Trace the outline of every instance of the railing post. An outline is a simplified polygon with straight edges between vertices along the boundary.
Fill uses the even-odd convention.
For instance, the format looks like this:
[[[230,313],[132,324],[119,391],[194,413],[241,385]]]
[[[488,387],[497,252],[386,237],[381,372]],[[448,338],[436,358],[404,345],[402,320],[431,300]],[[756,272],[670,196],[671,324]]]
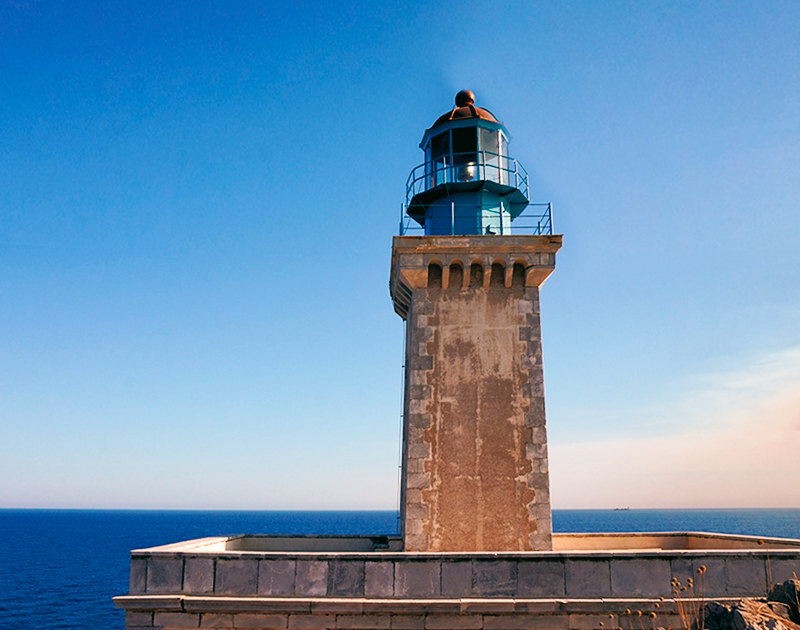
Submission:
[[[455,236],[455,205],[454,201],[451,201],[451,235]]]
[[[400,210],[399,236],[404,236],[404,226],[403,221],[404,223],[405,204],[401,203]]]

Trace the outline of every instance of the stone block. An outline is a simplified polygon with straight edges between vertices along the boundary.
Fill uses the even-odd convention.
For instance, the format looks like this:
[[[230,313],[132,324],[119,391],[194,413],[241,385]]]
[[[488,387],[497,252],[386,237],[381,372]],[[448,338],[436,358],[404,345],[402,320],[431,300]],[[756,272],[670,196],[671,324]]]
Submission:
[[[148,627],[153,625],[153,612],[143,612],[127,611],[125,617],[125,621],[126,627]]]
[[[534,369],[537,371],[541,372],[543,361],[541,340],[537,339],[532,339],[525,342],[527,345],[524,356],[530,360],[530,364],[525,369]]]
[[[570,614],[568,617],[568,626],[570,630],[592,630],[605,627],[613,627],[612,621],[608,615],[598,614]]]
[[[234,625],[234,614],[212,613],[202,613],[200,621],[200,627],[217,628],[232,628]]]
[[[727,594],[733,596],[766,596],[768,590],[768,583],[764,557],[752,556],[741,558],[726,558],[727,584]],[[695,575],[695,592],[699,587],[699,578]]]
[[[549,473],[549,461],[545,457],[541,459],[537,459],[533,461],[533,469],[532,467],[533,472],[545,473]]]
[[[433,367],[433,356],[412,356],[410,366],[412,370],[431,370]]]
[[[406,505],[413,503],[418,503],[422,502],[422,491],[418,489],[407,489],[406,494]]]
[[[686,585],[689,578],[696,579],[695,567],[694,566],[691,558],[678,557],[670,560],[671,572],[671,579],[677,579],[682,585]],[[669,595],[663,595],[666,597],[672,597],[672,589],[670,585],[669,591]]]
[[[532,342],[537,341],[539,336],[538,332],[535,328],[527,326],[522,326],[519,330],[519,335],[518,337],[519,341]],[[538,317],[534,315],[530,315],[531,318]]]
[[[440,563],[435,561],[406,561],[396,563],[395,570],[394,593],[396,597],[435,597],[440,595]]]
[[[189,627],[199,627],[200,615],[195,613],[171,612],[156,612],[154,616],[154,626],[182,628]]]
[[[419,443],[425,440],[425,430],[419,427],[409,426],[407,430],[408,432],[408,439],[410,443]]]
[[[424,630],[424,615],[391,615],[391,630]]]
[[[430,473],[422,472],[424,473],[415,473],[407,475],[407,481],[406,485],[410,488],[427,488],[430,484]]]
[[[335,615],[310,615],[294,614],[289,616],[288,623],[288,628],[326,629],[336,628]]]
[[[498,561],[473,561],[473,594],[477,596],[504,596],[515,597],[517,587],[517,563],[513,561],[496,560]]]
[[[410,534],[406,531],[405,540],[405,551],[428,551],[428,538],[427,534]]]
[[[417,503],[413,504],[407,504],[406,511],[406,517],[412,519],[427,519],[429,516],[430,509],[428,504],[424,503]],[[408,462],[418,462],[422,464],[424,460],[415,459]]]
[[[543,459],[548,456],[547,447],[546,443],[525,443],[526,458],[532,460]],[[542,480],[542,473],[529,473],[527,481],[529,487],[539,488],[547,486],[542,486],[542,481],[547,482],[547,479]]]
[[[214,584],[214,559],[209,557],[186,557],[184,564],[183,592],[193,594],[204,594],[213,592]]]
[[[453,562],[442,562],[441,567],[441,592],[444,597],[470,597],[472,594],[472,563],[469,561],[457,561]]]
[[[179,593],[182,587],[183,569],[183,560],[180,558],[170,558],[152,557],[147,560],[147,593]]]
[[[391,615],[339,615],[336,620],[336,628],[347,629],[380,630],[388,630],[391,626]]]
[[[428,614],[425,620],[425,630],[480,630],[483,626],[483,617],[479,614],[461,614],[457,615],[451,614]]]
[[[260,560],[258,568],[258,594],[277,596],[288,596],[293,594],[295,586],[295,578],[296,564],[295,560]]]
[[[727,587],[727,572],[725,560],[723,558],[703,557],[693,558],[693,572],[692,579],[698,583],[698,578],[697,569],[701,566],[706,566],[704,577],[705,598],[724,597],[728,594]],[[683,586],[686,586],[686,582],[681,581]]]
[[[361,561],[331,561],[328,567],[328,587],[327,592],[330,597],[364,597],[365,562]]]
[[[609,561],[605,560],[573,560],[567,559],[565,563],[565,596],[573,598],[607,597],[611,594],[610,573]]]
[[[217,562],[214,593],[220,595],[252,595],[257,593],[258,567],[258,560],[249,558],[235,558],[231,559],[219,558]]]
[[[408,401],[408,410],[410,414],[422,415],[426,414],[426,409],[427,401],[423,399],[412,399]]]
[[[406,468],[407,473],[419,473],[424,472],[424,459],[420,458],[407,459]]]
[[[131,564],[129,586],[129,594],[141,594],[146,592],[147,560],[142,558],[131,558]]]
[[[428,443],[409,443],[408,448],[408,456],[416,458],[431,458],[431,445]]]
[[[365,582],[364,593],[366,597],[380,598],[391,597],[394,592],[394,566],[392,562],[365,562]]]
[[[531,472],[527,475],[526,479],[528,487],[537,489],[536,500],[535,504],[541,504],[539,489],[547,488],[549,484],[549,474]],[[526,444],[526,451],[531,452],[535,450],[537,451],[541,450],[540,445]],[[531,459],[540,458],[537,456],[530,456]]]
[[[424,293],[421,293],[423,299],[414,301],[414,311],[415,315],[433,315],[435,308],[435,303],[424,298]],[[427,320],[425,325],[435,325],[435,321]]]
[[[529,425],[525,424],[529,427],[530,434],[529,435],[529,441],[533,443],[542,444],[547,444],[546,430],[544,426],[538,426],[534,423]],[[540,418],[544,419],[544,408],[543,401],[536,400],[531,402],[531,407],[533,411],[537,406],[541,405],[541,409],[536,412],[541,414]]]
[[[288,615],[276,614],[246,613],[238,613],[234,615],[234,624],[237,629],[242,628],[259,628],[282,629],[287,628],[288,622]]]
[[[611,589],[613,597],[632,597],[637,596],[656,597],[661,596],[670,597],[671,570],[669,561],[652,559],[630,560],[615,559],[610,562]]]
[[[535,503],[540,504],[550,504],[549,484],[542,487],[535,487]]]
[[[517,596],[521,598],[549,598],[565,596],[565,570],[563,561],[555,560],[535,561],[519,561],[518,566],[518,577]]]
[[[409,519],[407,518],[405,522],[405,534],[406,540],[414,536],[418,536],[422,534],[422,524],[421,520],[417,519]]]
[[[522,385],[522,391],[524,396],[529,399],[544,398],[544,388],[543,381],[537,377],[541,373],[537,370],[531,370],[530,376],[530,380]]]
[[[540,443],[541,440],[534,439],[533,431],[537,428],[541,427],[546,421],[546,416],[543,410],[537,409],[539,402],[539,398],[531,398],[531,411],[526,412],[524,415],[525,426],[531,429],[531,433],[525,442]]]
[[[296,567],[295,594],[299,596],[323,596],[327,594],[328,574],[328,563],[323,561],[313,561],[297,560]]]
[[[426,386],[428,383],[428,372],[424,370],[411,370],[409,376],[409,383],[413,386]]]
[[[430,428],[430,417],[423,408],[423,411],[419,413],[411,413],[408,417],[408,423],[410,427],[424,430]],[[412,386],[412,396],[415,391],[419,393],[420,397],[422,397],[423,391],[430,388],[430,386],[420,385]]]
[[[533,501],[528,504],[528,516],[537,521],[550,521],[550,503],[538,503]],[[540,531],[538,526],[535,531]]]
[[[771,575],[771,582],[778,583],[791,579],[797,579],[800,574],[800,558],[772,558],[769,563],[769,568]]]

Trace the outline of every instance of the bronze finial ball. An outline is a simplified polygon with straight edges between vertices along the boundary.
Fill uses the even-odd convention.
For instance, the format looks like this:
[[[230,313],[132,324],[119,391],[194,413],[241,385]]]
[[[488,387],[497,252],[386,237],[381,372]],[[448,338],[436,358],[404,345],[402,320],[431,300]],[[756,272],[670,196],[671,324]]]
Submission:
[[[457,93],[455,97],[455,101],[456,107],[464,107],[475,102],[475,97],[473,92],[468,90],[462,90]]]

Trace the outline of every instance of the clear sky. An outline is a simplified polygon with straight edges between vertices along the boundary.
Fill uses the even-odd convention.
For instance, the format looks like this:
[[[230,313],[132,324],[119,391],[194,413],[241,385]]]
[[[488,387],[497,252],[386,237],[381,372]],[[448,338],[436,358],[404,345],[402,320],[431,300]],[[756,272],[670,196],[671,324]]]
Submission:
[[[8,1],[0,5],[0,507],[94,507],[240,509],[393,509],[397,504],[402,328],[388,295],[390,251],[409,170],[422,161],[419,138],[461,89],[471,89],[513,134],[511,152],[530,172],[533,201],[553,201],[555,230],[565,236],[556,271],[541,291],[553,507],[800,507],[800,4],[794,1],[408,2]]]

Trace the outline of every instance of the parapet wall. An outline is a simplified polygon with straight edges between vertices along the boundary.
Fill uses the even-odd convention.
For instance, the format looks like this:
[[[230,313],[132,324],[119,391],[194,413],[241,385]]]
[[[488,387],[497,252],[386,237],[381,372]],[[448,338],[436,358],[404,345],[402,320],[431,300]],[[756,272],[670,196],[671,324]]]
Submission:
[[[768,582],[780,582],[800,573],[800,542],[769,539],[755,549],[678,549],[505,553],[402,553],[381,551],[358,553],[297,553],[224,550],[228,546],[243,546],[234,539],[220,538],[132,552],[130,594],[115,599],[115,603],[128,611],[129,628],[215,627],[312,628],[540,628],[610,628],[608,614],[621,615],[626,609],[661,615],[659,625],[679,627],[670,585],[673,578],[685,585],[692,576],[698,593],[702,584],[696,569],[705,566],[703,589],[706,600],[765,595]],[[626,535],[639,544],[683,540],[688,544],[707,539],[718,546],[728,539],[741,547],[757,545],[754,538],[688,534],[632,535]],[[580,545],[593,535],[573,535]]]

